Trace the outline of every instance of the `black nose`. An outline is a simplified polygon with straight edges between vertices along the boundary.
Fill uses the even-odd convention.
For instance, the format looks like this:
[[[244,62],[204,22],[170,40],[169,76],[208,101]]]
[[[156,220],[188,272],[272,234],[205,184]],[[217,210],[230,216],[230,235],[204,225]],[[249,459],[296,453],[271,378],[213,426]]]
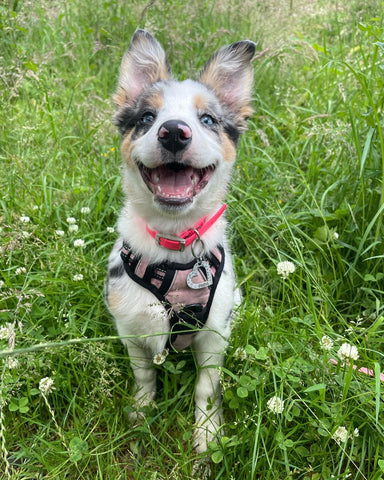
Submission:
[[[162,146],[167,150],[175,154],[175,153],[184,149],[189,145],[192,139],[192,132],[190,127],[184,122],[180,120],[171,120],[162,124],[158,132],[158,139]]]

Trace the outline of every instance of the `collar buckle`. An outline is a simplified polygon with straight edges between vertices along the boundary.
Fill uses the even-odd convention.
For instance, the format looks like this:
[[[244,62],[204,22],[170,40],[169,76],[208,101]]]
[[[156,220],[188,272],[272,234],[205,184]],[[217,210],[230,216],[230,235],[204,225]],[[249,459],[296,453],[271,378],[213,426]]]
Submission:
[[[186,242],[185,239],[172,235],[164,236],[166,235],[161,235],[157,233],[156,232],[155,239],[156,244],[163,248],[182,252],[184,251],[186,246]]]

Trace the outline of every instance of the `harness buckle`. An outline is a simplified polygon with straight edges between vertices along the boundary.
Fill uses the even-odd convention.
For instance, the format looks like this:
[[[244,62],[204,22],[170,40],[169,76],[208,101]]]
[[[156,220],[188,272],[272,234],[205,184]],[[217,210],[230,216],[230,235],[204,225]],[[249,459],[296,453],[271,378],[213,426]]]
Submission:
[[[186,246],[186,240],[176,236],[170,235],[167,236],[156,233],[155,240],[156,244],[164,248],[178,251],[182,252],[184,251]]]

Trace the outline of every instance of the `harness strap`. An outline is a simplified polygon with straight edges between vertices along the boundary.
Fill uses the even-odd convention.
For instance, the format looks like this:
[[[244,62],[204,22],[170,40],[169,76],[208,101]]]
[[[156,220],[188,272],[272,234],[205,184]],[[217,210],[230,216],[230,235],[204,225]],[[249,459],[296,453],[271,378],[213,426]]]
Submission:
[[[215,292],[223,270],[225,261],[224,247],[219,246],[206,257],[211,269],[213,284],[198,290],[190,289],[187,285],[185,279],[198,260],[195,259],[187,264],[181,264],[173,262],[166,262],[159,264],[150,264],[140,255],[134,253],[128,244],[124,242],[120,253],[125,270],[131,279],[154,294],[157,299],[162,303],[168,313],[170,325],[170,334],[166,348],[172,348],[176,350],[182,350],[191,344],[193,337],[205,324],[208,318]]]

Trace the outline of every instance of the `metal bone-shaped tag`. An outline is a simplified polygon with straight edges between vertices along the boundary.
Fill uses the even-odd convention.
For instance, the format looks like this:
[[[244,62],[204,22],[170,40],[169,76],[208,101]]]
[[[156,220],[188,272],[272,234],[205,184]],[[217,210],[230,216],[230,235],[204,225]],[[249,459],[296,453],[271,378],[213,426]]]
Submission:
[[[206,260],[198,259],[195,264],[192,270],[187,277],[187,284],[189,288],[194,289],[199,289],[207,287],[212,285],[213,283],[211,269],[209,264]],[[207,280],[197,283],[193,282],[193,279],[199,275],[199,273]]]

